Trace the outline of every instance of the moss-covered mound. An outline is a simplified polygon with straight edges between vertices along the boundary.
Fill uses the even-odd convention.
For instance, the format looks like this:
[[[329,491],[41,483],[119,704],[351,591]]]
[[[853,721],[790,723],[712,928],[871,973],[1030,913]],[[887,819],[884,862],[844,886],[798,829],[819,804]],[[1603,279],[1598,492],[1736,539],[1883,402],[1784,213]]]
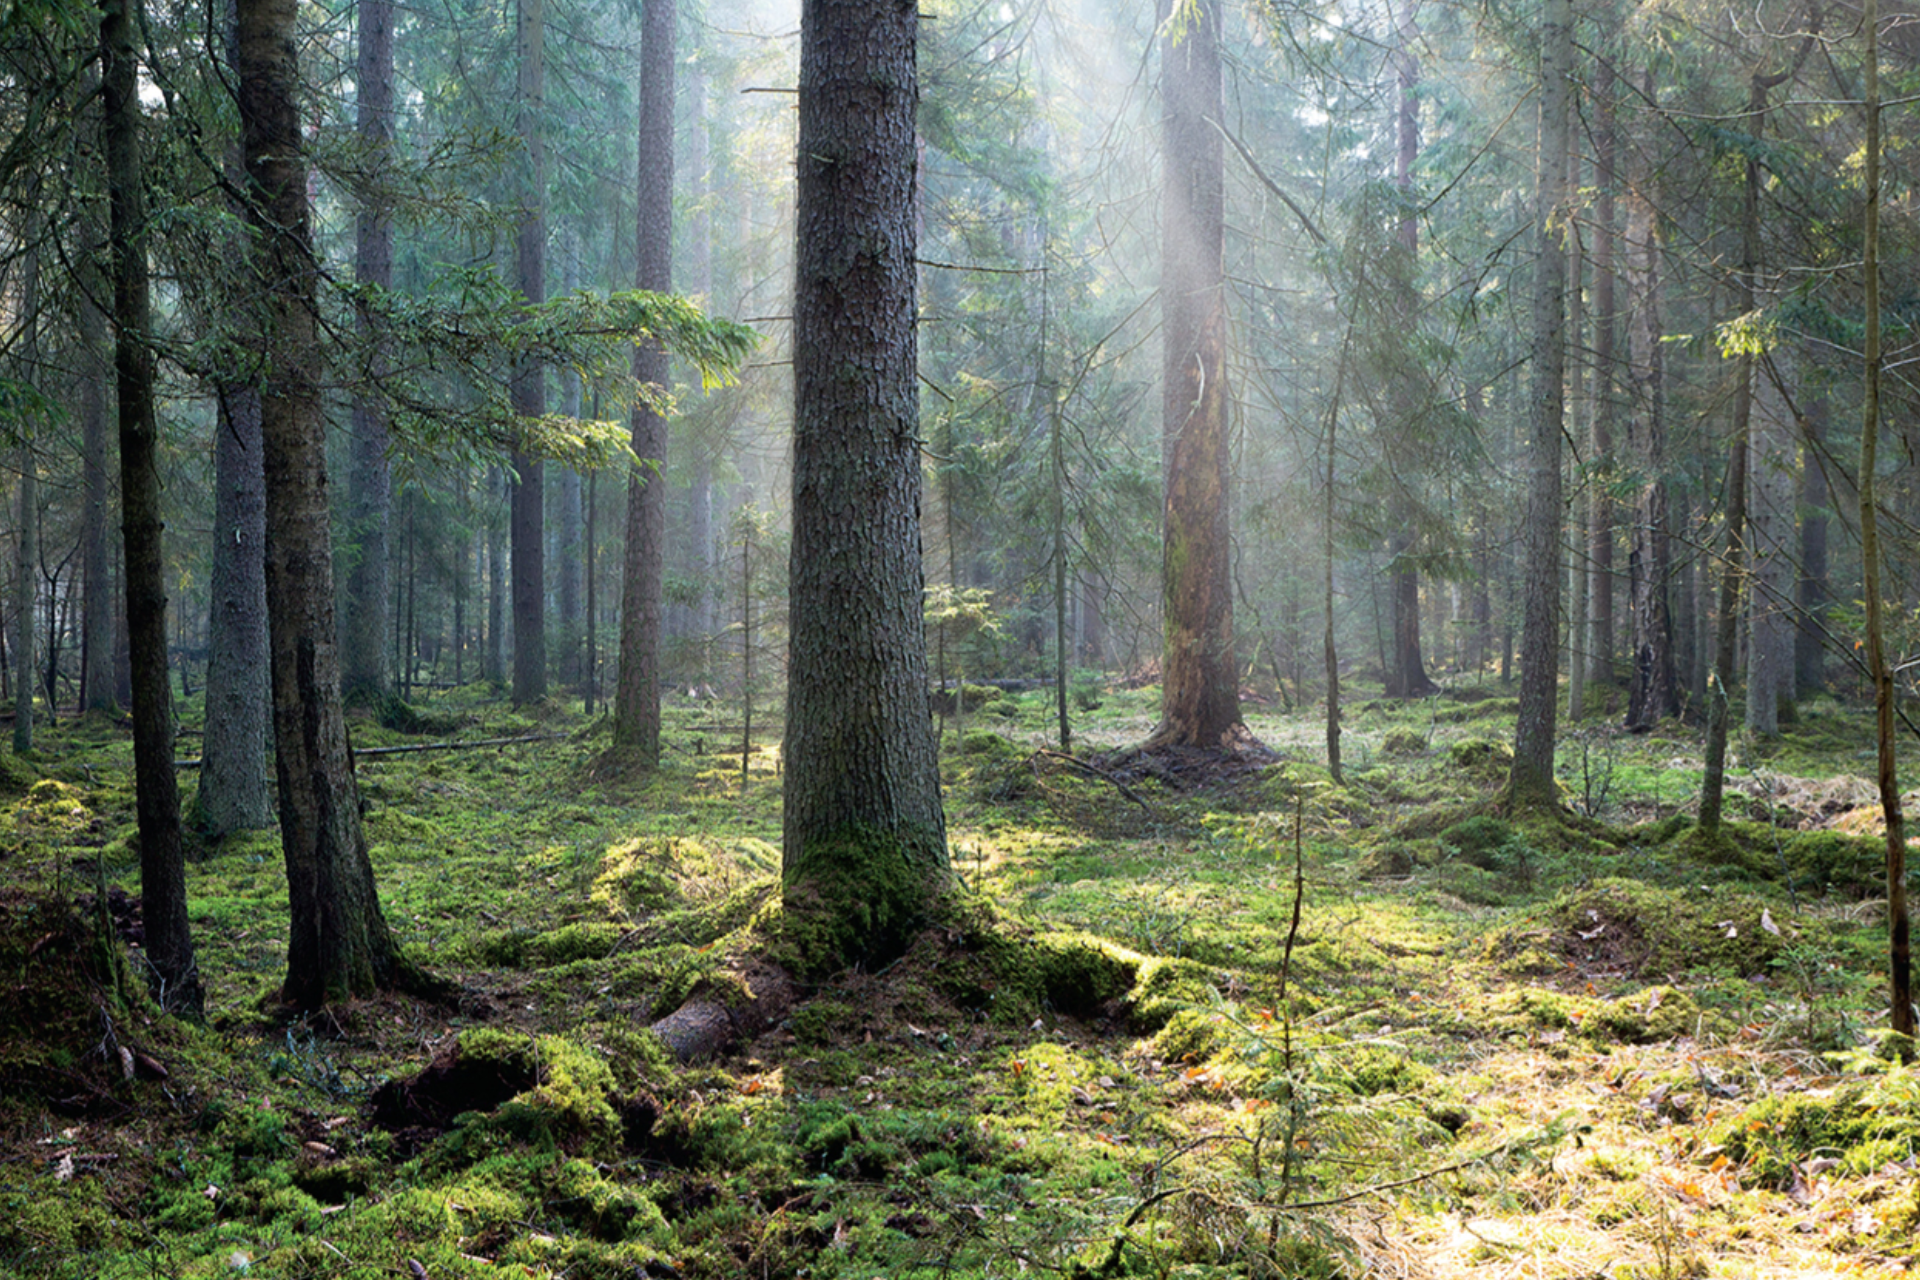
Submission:
[[[1544,927],[1522,926],[1502,932],[1492,943],[1496,955],[1511,956],[1537,946],[1581,969],[1599,969],[1632,977],[1709,971],[1746,976],[1766,973],[1786,949],[1783,936],[1767,927],[1765,902],[1751,895],[1723,887],[1667,889],[1624,878],[1606,878],[1559,895],[1545,910]]]

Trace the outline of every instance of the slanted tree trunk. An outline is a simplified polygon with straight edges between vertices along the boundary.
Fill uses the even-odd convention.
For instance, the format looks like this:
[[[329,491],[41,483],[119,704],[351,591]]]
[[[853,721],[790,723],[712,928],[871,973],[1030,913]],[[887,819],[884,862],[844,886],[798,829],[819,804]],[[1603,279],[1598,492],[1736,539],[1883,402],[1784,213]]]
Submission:
[[[1565,207],[1572,40],[1571,0],[1547,0],[1541,24],[1541,93],[1535,222],[1535,274],[1531,350],[1532,382],[1528,457],[1529,483],[1522,539],[1526,559],[1521,650],[1521,674],[1514,753],[1504,799],[1509,810],[1552,809],[1559,806],[1554,764],[1558,696],[1557,685],[1560,629],[1562,450],[1564,399],[1566,254],[1557,227]]]
[[[197,1018],[205,1002],[188,920],[178,792],[173,763],[173,720],[168,668],[157,419],[155,414],[153,357],[148,342],[149,295],[137,77],[138,0],[105,0],[101,9],[102,97],[108,182],[125,567],[124,574],[134,736],[137,823],[140,837],[142,902],[149,984],[163,1006]]]
[[[915,323],[916,7],[887,0],[805,0],[802,11],[799,110],[789,671],[783,835],[783,907],[807,949],[801,961],[818,969],[898,954],[947,889],[950,880],[933,721],[929,710],[919,514],[921,481]]]
[[[666,421],[654,408],[641,402],[633,409],[631,447],[640,464],[629,480],[626,548],[621,617],[620,672],[615,692],[614,745],[634,752],[641,768],[657,768],[660,749],[660,672],[667,489],[663,472],[667,441]],[[673,0],[646,0],[642,12],[641,110],[636,215],[636,287],[663,293],[671,289],[675,5]],[[665,385],[671,372],[667,352],[651,341],[635,349],[631,371],[638,382]]]
[[[384,988],[426,986],[425,979],[402,958],[381,912],[364,835],[342,704],[328,508],[324,416],[305,158],[296,101],[295,0],[240,0],[238,23],[239,98],[260,325],[268,356],[261,400],[267,528],[266,586],[269,612],[273,709],[282,841],[287,871],[291,925],[284,1001],[305,1010]]]
[[[546,696],[544,521],[544,463],[516,446],[510,457],[511,592],[514,636],[512,700],[517,705],[539,702]],[[520,220],[515,239],[515,282],[524,302],[533,306],[545,302],[546,178],[544,131],[544,0],[518,0],[518,68],[517,131],[523,146]],[[513,413],[522,418],[538,418],[546,413],[545,370],[542,362],[531,358],[520,361],[509,386]]]
[[[391,689],[386,646],[391,585],[389,534],[392,506],[387,412],[381,380],[385,372],[384,345],[371,310],[363,306],[356,309],[357,335],[367,346],[367,380],[355,388],[351,413],[347,509],[348,536],[354,550],[349,562],[341,645],[343,693],[350,703],[381,700]],[[357,283],[383,290],[392,288],[393,232],[385,184],[393,140],[394,0],[357,0],[358,36],[355,70],[358,139],[368,180],[357,193],[355,275]]]
[[[1148,744],[1230,749],[1245,732],[1240,717],[1231,596],[1229,405],[1225,375],[1224,211],[1222,141],[1218,126],[1222,99],[1219,0],[1197,0],[1164,23],[1161,86],[1163,155],[1162,227],[1163,449],[1164,509],[1163,596],[1165,647],[1161,719]]]

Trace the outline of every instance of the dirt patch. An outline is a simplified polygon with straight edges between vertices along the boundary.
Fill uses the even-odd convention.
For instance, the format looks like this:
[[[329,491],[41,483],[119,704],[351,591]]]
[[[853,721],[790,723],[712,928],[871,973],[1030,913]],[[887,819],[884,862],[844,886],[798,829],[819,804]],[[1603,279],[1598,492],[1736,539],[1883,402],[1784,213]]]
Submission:
[[[490,1111],[539,1082],[539,1070],[532,1055],[476,1055],[464,1052],[457,1043],[412,1077],[392,1080],[375,1090],[369,1101],[370,1117],[377,1126],[396,1133],[435,1134],[447,1130],[455,1116],[463,1113]]]

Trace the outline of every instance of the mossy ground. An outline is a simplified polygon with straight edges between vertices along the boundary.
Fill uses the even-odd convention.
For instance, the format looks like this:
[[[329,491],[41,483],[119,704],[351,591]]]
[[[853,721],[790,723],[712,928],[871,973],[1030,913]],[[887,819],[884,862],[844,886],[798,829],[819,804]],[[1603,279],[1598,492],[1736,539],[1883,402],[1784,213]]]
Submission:
[[[1822,703],[1759,759],[1737,756],[1726,837],[1708,849],[1688,829],[1700,745],[1682,729],[1631,739],[1595,722],[1571,727],[1560,755],[1569,819],[1511,822],[1493,810],[1514,706],[1500,696],[1350,703],[1344,784],[1326,775],[1314,711],[1251,719],[1282,763],[1218,778],[1083,769],[1044,755],[1051,696],[998,694],[945,744],[955,901],[898,959],[816,980],[787,1020],[717,1063],[680,1069],[643,1030],[694,990],[724,990],[778,913],[779,758],[706,755],[694,711],[668,707],[666,768],[652,780],[607,776],[604,732],[553,707],[519,718],[475,688],[353,727],[359,747],[454,735],[568,734],[525,745],[360,759],[386,917],[410,952],[463,986],[451,1005],[373,999],[290,1025],[261,1013],[284,960],[286,888],[272,832],[196,847],[188,878],[210,1018],[202,1029],[163,1019],[139,998],[138,949],[96,945],[101,927],[131,932],[137,879],[128,746],[98,725],[54,726],[0,788],[0,1078],[0,1274],[28,1276],[865,1276],[966,1275],[1764,1277],[1896,1274],[1915,1264],[1920,1077],[1868,1051],[1886,1016],[1869,790],[1854,777],[1865,715]],[[1076,739],[1093,753],[1141,740],[1157,719],[1153,690],[1105,689],[1084,705]],[[408,1089],[441,1109],[388,1105]]]

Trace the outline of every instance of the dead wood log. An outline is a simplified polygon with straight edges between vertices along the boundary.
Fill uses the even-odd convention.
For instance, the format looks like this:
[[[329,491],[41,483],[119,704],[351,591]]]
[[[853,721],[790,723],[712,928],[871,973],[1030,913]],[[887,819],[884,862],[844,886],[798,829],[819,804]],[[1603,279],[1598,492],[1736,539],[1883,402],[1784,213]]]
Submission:
[[[757,960],[738,973],[739,988],[726,989],[704,984],[678,1009],[653,1023],[650,1029],[664,1042],[677,1061],[686,1063],[718,1055],[738,1042],[756,1036],[783,1020],[800,998],[799,985],[783,967]]]

